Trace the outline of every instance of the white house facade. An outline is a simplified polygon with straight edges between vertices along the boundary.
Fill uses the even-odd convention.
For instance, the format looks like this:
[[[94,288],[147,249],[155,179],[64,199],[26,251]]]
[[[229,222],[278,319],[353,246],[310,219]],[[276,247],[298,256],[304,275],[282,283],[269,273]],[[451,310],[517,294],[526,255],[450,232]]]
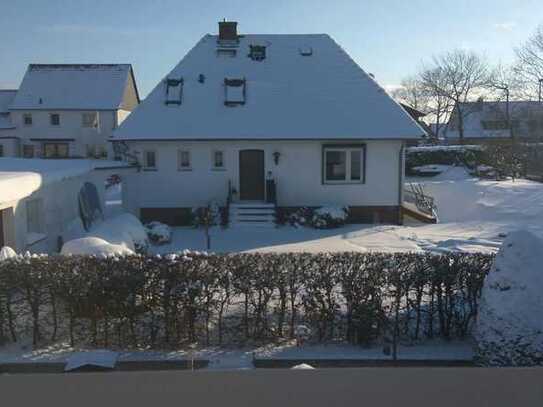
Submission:
[[[255,205],[266,202],[284,210],[331,205],[349,207],[352,222],[400,222],[403,185],[403,153],[405,141],[418,139],[426,133],[408,114],[327,35],[237,35],[236,23],[219,22],[219,35],[206,35],[160,83],[115,132],[112,140],[126,160],[138,162],[142,170],[123,179],[123,201],[126,209],[146,220],[160,220],[176,225],[185,223],[192,208],[217,200],[222,207],[234,202]]]
[[[113,131],[140,102],[132,69],[128,64],[103,65],[42,65],[32,64],[28,68],[20,87],[9,107],[11,125],[14,125],[15,146],[11,148],[9,156],[18,156],[26,158],[69,158],[84,157],[101,158],[112,157],[112,150],[109,141]]]

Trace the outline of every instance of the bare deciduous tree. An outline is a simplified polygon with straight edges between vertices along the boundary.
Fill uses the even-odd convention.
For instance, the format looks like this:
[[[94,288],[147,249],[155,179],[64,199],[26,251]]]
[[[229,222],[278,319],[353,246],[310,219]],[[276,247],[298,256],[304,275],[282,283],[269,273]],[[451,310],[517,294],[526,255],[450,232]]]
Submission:
[[[465,117],[471,112],[465,109],[465,103],[473,101],[482,96],[487,88],[489,81],[489,70],[486,61],[476,53],[464,50],[455,50],[433,58],[433,66],[424,71],[433,73],[440,80],[436,80],[430,73],[426,75],[424,82],[432,93],[446,98],[454,107],[451,118],[455,127],[459,133],[460,142],[463,142],[464,136],[464,123]]]
[[[543,25],[540,25],[533,35],[522,45],[515,49],[517,60],[514,69],[517,77],[522,83],[525,94],[524,99],[534,99],[538,97],[540,80],[543,79]]]
[[[446,78],[441,68],[436,68],[423,70],[419,73],[420,81],[424,91],[428,98],[429,109],[428,114],[432,115],[436,125],[436,136],[439,137],[439,130],[442,123],[445,123],[453,105],[450,98],[438,90],[446,87],[445,82]]]
[[[418,76],[410,76],[401,81],[400,87],[392,92],[394,99],[426,114],[430,109],[430,98],[423,84]]]

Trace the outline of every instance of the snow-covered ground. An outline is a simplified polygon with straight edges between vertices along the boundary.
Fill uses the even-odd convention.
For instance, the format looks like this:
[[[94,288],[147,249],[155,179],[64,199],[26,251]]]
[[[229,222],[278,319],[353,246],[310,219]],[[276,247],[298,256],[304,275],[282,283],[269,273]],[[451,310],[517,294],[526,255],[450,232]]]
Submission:
[[[414,224],[401,226],[391,225],[348,225],[339,229],[323,230],[285,226],[276,228],[262,228],[247,226],[232,227],[227,229],[213,228],[211,232],[211,251],[220,252],[245,251],[276,252],[367,251],[434,251],[496,252],[507,233],[521,228],[543,237],[543,184],[526,180],[502,181],[498,182],[473,178],[462,168],[451,167],[439,175],[431,178],[414,178],[407,181],[422,183],[426,192],[436,199],[440,224]],[[206,250],[204,230],[188,228],[174,228],[171,244],[152,248],[157,253],[166,253],[184,249]]]
[[[190,350],[152,351],[120,351],[118,361],[144,361],[148,360],[159,361],[165,360],[204,359],[210,361],[208,369],[253,369],[252,358],[263,359],[333,359],[340,360],[349,359],[384,360],[392,358],[384,354],[382,346],[375,346],[368,348],[345,344],[329,344],[296,346],[292,341],[278,345],[272,344],[260,347],[226,348],[213,347]],[[474,353],[474,345],[469,341],[455,341],[429,340],[413,346],[398,346],[398,358],[406,360],[472,360]],[[70,357],[78,353],[82,349],[72,348],[66,343],[58,343],[36,350],[31,350],[30,346],[26,347],[19,344],[13,344],[0,349],[0,363],[60,362],[67,362]]]

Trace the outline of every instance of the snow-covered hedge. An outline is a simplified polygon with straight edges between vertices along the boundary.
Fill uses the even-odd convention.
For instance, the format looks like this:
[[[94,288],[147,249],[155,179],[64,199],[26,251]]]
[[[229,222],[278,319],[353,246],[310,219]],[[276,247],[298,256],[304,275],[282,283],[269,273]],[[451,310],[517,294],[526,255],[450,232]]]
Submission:
[[[463,145],[461,146],[441,146],[419,147],[413,147],[406,149],[406,173],[410,175],[417,175],[415,168],[431,165],[460,165],[465,166],[471,169],[477,165],[485,162],[485,150],[480,146]]]
[[[543,365],[543,241],[526,231],[509,234],[496,258],[491,270],[484,283],[476,331],[478,358],[483,365],[516,366]]]
[[[307,327],[308,341],[342,341],[367,345],[398,332],[401,340],[411,341],[428,337],[454,338],[467,336],[477,311],[478,295],[492,260],[491,255],[451,254],[441,256],[426,254],[339,253],[335,254],[252,254],[208,255],[204,253],[184,252],[163,257],[136,255],[112,256],[17,256],[0,262],[0,308],[5,318],[0,318],[1,339],[15,341],[30,328],[36,343],[65,338],[72,343],[98,346],[177,347],[181,343],[238,344],[247,341],[272,341],[295,337],[299,326]]]

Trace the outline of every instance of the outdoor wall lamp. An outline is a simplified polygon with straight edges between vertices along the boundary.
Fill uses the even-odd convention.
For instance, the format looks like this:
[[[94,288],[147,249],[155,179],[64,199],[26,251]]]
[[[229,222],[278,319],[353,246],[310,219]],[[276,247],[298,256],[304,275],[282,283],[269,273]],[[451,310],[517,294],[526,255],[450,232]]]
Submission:
[[[277,151],[276,150],[273,154],[274,161],[275,165],[278,165],[280,156],[281,156],[281,153]]]

